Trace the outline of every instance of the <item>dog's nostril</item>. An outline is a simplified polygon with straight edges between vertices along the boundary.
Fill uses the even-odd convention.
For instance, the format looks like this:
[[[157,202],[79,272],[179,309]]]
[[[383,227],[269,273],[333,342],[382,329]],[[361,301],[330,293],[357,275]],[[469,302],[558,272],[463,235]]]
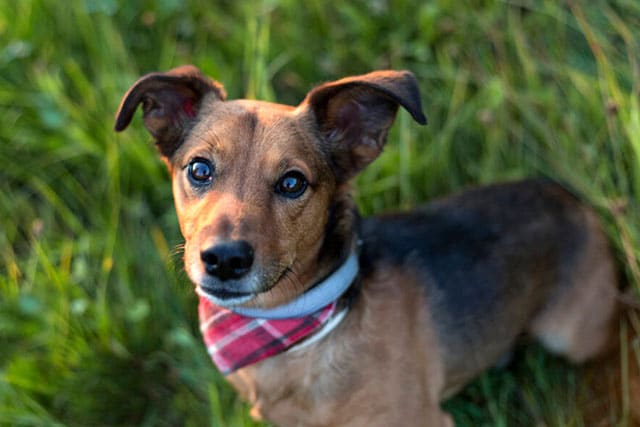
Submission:
[[[208,274],[216,277],[223,281],[231,279],[238,279],[245,275],[251,268],[253,261],[253,249],[246,241],[231,241],[217,244],[201,252],[201,259]]]
[[[208,267],[217,267],[218,265],[218,256],[213,253],[209,251],[205,251],[201,253],[201,259],[205,264]]]
[[[230,267],[234,270],[240,270],[244,268],[242,259],[240,258],[232,258],[230,261]]]

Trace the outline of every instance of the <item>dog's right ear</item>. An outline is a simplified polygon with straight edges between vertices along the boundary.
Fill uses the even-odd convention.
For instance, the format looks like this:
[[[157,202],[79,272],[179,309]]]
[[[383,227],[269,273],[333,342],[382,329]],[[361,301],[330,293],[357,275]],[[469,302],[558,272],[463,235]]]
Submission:
[[[154,138],[161,155],[166,158],[170,158],[182,141],[186,133],[196,120],[203,98],[210,93],[221,101],[227,97],[224,88],[218,83],[204,76],[199,69],[191,65],[185,65],[163,73],[151,73],[144,76],[134,83],[124,96],[116,114],[115,130],[119,132],[125,129],[130,123],[138,105],[142,103],[144,125]]]
[[[407,71],[381,70],[362,75],[349,77],[321,85],[310,91],[299,107],[303,111],[310,111],[320,132],[322,150],[328,154],[329,161],[338,180],[343,181],[350,179],[375,159],[381,152],[386,142],[388,131],[394,120],[399,106],[404,107],[419,124],[426,124],[426,118],[423,113],[418,85],[415,76]]]

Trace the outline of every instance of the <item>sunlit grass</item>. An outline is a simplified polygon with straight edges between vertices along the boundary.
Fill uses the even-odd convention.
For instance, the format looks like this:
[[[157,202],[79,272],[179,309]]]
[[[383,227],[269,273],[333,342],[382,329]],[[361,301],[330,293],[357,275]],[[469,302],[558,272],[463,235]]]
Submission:
[[[0,425],[252,425],[247,410],[215,370],[202,346],[195,320],[196,300],[181,267],[178,232],[168,177],[138,119],[123,135],[113,133],[113,116],[122,94],[140,74],[192,62],[225,85],[231,97],[255,97],[296,104],[315,83],[380,68],[407,68],[418,76],[430,126],[420,128],[405,112],[399,115],[383,156],[357,179],[357,201],[366,215],[386,209],[407,208],[470,185],[543,174],[567,184],[597,208],[605,223],[625,280],[638,291],[640,283],[640,4],[634,0],[597,4],[552,2],[421,2],[405,0],[336,2],[280,0],[247,2],[161,1],[146,4],[116,0],[22,1],[0,0],[0,413]],[[490,371],[445,406],[462,426],[582,426],[579,371],[536,347],[521,351],[510,369]]]

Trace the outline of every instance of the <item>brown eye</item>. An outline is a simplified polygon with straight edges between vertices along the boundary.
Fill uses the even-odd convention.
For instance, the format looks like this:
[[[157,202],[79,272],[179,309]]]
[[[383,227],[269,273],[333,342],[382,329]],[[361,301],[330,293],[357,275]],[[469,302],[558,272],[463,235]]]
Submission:
[[[308,182],[303,174],[298,171],[289,171],[280,178],[276,184],[275,192],[287,198],[294,199],[299,197],[307,190]]]
[[[200,186],[208,184],[213,178],[213,166],[209,160],[201,158],[195,158],[188,164],[187,169],[187,173],[189,180],[192,184],[196,186]]]

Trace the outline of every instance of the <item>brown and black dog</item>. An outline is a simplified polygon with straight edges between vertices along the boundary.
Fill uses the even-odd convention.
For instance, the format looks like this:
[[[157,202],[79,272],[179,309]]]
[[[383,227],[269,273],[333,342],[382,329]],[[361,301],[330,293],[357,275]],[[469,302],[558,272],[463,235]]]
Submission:
[[[351,195],[351,179],[380,154],[400,105],[419,123],[426,123],[415,78],[407,71],[378,71],[325,84],[311,90],[301,104],[295,107],[250,100],[227,101],[223,87],[190,65],[162,73],[147,74],[135,83],[125,95],[117,114],[116,131],[125,130],[139,104],[143,105],[144,121],[172,175],[174,198],[182,233],[186,241],[184,259],[187,273],[204,301],[256,321],[320,291],[319,303],[332,303],[326,295],[334,291],[332,319],[304,340],[282,345],[283,351],[228,372],[227,378],[253,406],[252,415],[283,426],[452,426],[454,421],[440,409],[440,402],[501,358],[524,332],[536,337],[551,351],[579,363],[599,354],[611,339],[616,317],[616,276],[610,250],[595,213],[554,182],[531,180],[478,188],[438,200],[411,212],[359,219]],[[293,310],[291,316],[309,314]]]

